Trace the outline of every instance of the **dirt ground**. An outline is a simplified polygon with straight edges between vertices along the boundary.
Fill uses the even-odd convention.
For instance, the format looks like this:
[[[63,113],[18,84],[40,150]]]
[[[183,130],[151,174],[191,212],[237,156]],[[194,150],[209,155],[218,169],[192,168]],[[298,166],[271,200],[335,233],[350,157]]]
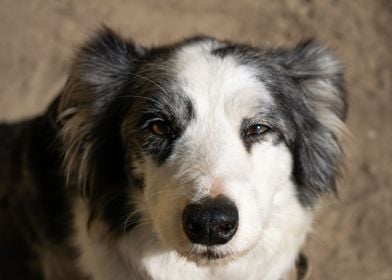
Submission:
[[[113,0],[109,1],[45,0],[0,0],[0,120],[14,120],[34,115],[43,110],[63,85],[73,51],[97,26],[104,23],[144,44],[151,45],[174,41],[185,36],[201,33],[256,45],[290,45],[302,38],[313,36],[334,48],[346,65],[347,88],[350,94],[350,109],[348,124],[351,135],[348,141],[348,169],[340,185],[340,200],[330,199],[325,201],[315,222],[314,231],[307,243],[306,250],[312,262],[312,279],[357,279],[392,280],[392,108],[392,2],[388,0],[359,0],[353,1],[325,0],[321,1],[301,0],[245,0],[239,1],[213,0],[183,1],[178,0],[158,1],[147,0],[141,1]]]

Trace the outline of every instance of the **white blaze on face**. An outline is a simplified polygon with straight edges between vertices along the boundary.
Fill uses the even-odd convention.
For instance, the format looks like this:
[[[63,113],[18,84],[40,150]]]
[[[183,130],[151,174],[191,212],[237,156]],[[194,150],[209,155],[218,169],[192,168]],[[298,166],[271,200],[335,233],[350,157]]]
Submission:
[[[211,50],[218,43],[212,42],[205,42],[183,47],[174,59],[178,81],[182,90],[190,99],[196,116],[189,123],[181,138],[177,141],[167,162],[160,166],[156,165],[153,160],[147,160],[145,172],[146,183],[145,196],[154,226],[161,240],[168,246],[182,252],[187,251],[191,245],[182,229],[182,212],[187,203],[197,201],[203,197],[224,194],[237,205],[239,216],[239,224],[237,232],[231,241],[220,246],[222,251],[227,250],[239,254],[248,250],[259,241],[264,230],[268,225],[276,194],[282,191],[293,191],[290,179],[292,164],[291,154],[283,143],[274,145],[270,139],[254,144],[248,152],[240,136],[242,120],[256,116],[261,106],[267,106],[273,102],[272,98],[265,87],[258,79],[256,69],[243,65],[229,55],[223,58],[211,54]]]

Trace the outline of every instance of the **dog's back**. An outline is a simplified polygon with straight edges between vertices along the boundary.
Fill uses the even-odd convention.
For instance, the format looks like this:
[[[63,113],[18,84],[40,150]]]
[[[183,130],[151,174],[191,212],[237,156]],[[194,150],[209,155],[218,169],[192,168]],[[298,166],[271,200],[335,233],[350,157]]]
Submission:
[[[22,183],[23,173],[21,167],[23,159],[23,152],[26,142],[22,140],[26,133],[27,124],[26,122],[15,124],[0,124],[0,160],[1,164],[0,173],[0,237],[1,235],[0,244],[1,249],[0,254],[0,274],[2,279],[20,279],[24,278],[39,279],[36,271],[34,271],[34,261],[36,258],[30,247],[31,242],[28,240],[32,235],[27,216],[29,212],[25,210],[25,205],[31,200],[26,193],[21,192],[24,187]]]
[[[51,126],[49,118],[45,115],[34,119],[12,124],[0,124],[0,237],[0,279],[4,280],[11,279],[43,279],[43,274],[56,276],[52,279],[60,279],[66,275],[73,275],[64,272],[63,267],[72,268],[69,265],[65,266],[73,252],[70,247],[68,238],[70,229],[69,220],[70,222],[69,206],[65,195],[62,190],[63,184],[58,172],[59,164],[59,159],[56,149],[55,128]],[[43,263],[53,265],[53,261],[58,264],[54,266],[57,271],[43,271]],[[59,260],[64,261],[63,265]]]

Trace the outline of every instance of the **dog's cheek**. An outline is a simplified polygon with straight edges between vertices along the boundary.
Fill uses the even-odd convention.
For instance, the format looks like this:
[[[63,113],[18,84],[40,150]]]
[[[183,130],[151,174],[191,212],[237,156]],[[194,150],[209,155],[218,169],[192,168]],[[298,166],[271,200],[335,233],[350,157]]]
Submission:
[[[252,151],[252,160],[255,174],[252,178],[256,178],[257,190],[259,192],[265,196],[271,197],[278,191],[286,188],[291,176],[293,163],[292,160],[292,156],[288,148],[283,142],[276,144],[271,141],[256,145]]]
[[[153,171],[157,168],[150,158],[145,158],[143,166],[143,170],[145,181],[145,185],[143,191],[143,195],[147,209],[145,209],[149,217],[152,221],[154,228],[155,224],[154,222],[157,218],[157,213],[159,213],[159,196],[164,193],[163,186],[163,182],[156,183],[160,181],[160,177],[158,173]]]
[[[181,231],[181,209],[185,207],[185,199],[180,195],[182,190],[178,190],[177,185],[173,180],[173,176],[165,165],[159,167],[152,161],[146,160],[146,183],[144,193],[144,195],[153,227],[159,238],[167,247],[178,247],[178,244],[174,243],[179,239]]]
[[[243,228],[253,236],[260,235],[265,228],[268,227],[269,221],[275,206],[275,199],[277,194],[282,191],[291,191],[291,183],[292,157],[290,152],[284,144],[275,144],[272,142],[264,142],[253,146],[250,157],[252,168],[249,175],[251,181],[249,189],[246,192],[249,197],[247,197],[243,194],[239,194],[239,197],[243,197],[242,202],[240,206],[243,210]],[[255,209],[259,213],[254,213]]]
[[[263,211],[262,204],[257,198],[253,184],[250,180],[231,180],[227,182],[225,194],[234,202],[237,208],[239,217],[239,222],[237,231],[230,243],[230,248],[235,252],[242,252],[247,250],[254,246],[261,234],[262,228],[262,215]]]

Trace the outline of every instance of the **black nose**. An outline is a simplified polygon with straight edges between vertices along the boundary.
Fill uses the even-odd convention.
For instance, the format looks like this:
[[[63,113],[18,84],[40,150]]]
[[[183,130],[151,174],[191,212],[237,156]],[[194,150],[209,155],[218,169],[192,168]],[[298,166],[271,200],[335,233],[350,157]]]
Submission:
[[[233,237],[236,232],[238,224],[238,212],[236,207],[232,201],[221,195],[213,199],[209,198],[204,200],[200,203],[190,204],[186,207],[183,213],[183,227],[186,234],[191,242],[194,243],[208,245],[214,245],[225,244]]]

